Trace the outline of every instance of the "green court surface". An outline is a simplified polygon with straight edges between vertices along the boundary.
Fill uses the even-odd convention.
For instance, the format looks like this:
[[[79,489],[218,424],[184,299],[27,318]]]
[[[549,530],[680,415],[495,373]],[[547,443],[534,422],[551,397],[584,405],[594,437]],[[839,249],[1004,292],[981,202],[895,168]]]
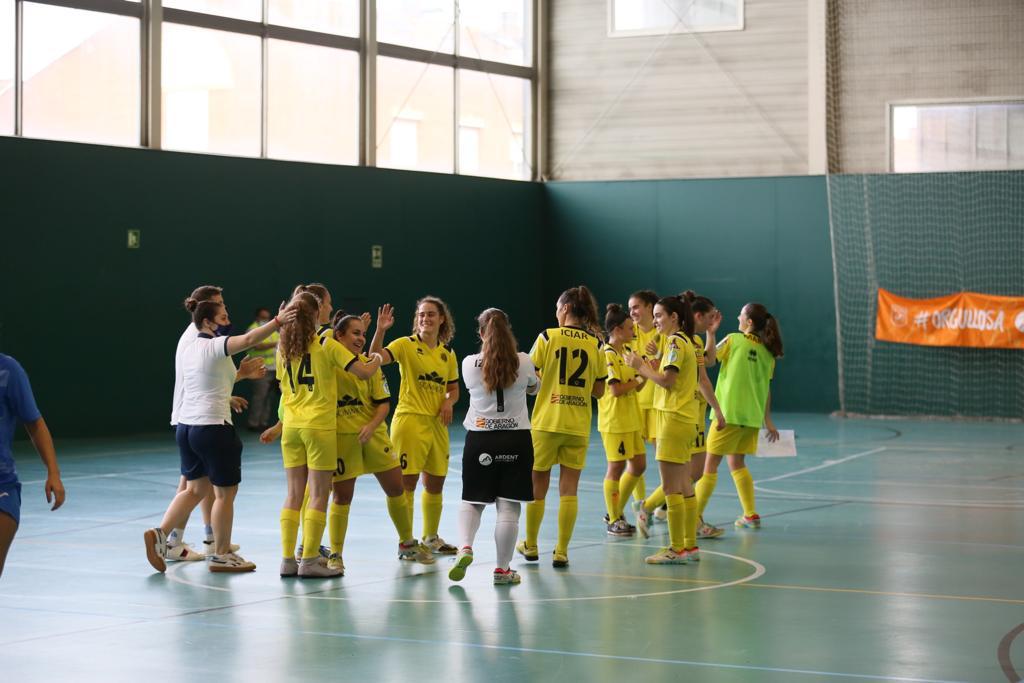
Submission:
[[[642,559],[666,540],[667,527],[660,523],[649,540],[609,538],[604,532],[601,481],[605,465],[598,438],[592,439],[568,570],[555,570],[548,561],[555,534],[557,502],[553,485],[541,534],[541,563],[512,560],[524,577],[521,586],[493,587],[493,510],[487,511],[476,544],[476,561],[460,585],[447,580],[448,558],[431,567],[399,563],[382,493],[373,478],[360,479],[351,515],[343,578],[306,582],[277,576],[280,551],[278,516],[285,489],[279,451],[247,434],[233,538],[259,567],[252,575],[211,575],[202,563],[178,563],[164,575],[152,572],[143,552],[142,532],[159,521],[177,482],[177,457],[171,434],[135,439],[57,441],[69,501],[61,511],[48,512],[42,494],[43,473],[33,452],[20,443],[17,453],[24,498],[22,523],[0,582],[0,677],[2,681],[281,680],[616,681],[1008,681],[1024,670],[1024,579],[1024,427],[1010,424],[853,420],[790,413],[775,418],[780,427],[797,429],[798,458],[751,460],[763,530],[737,531],[730,524],[740,509],[724,466],[706,518],[730,528],[723,539],[703,542],[700,565],[647,566]],[[441,533],[455,543],[462,428],[452,428],[453,458]],[[188,540],[201,540],[198,510]]]

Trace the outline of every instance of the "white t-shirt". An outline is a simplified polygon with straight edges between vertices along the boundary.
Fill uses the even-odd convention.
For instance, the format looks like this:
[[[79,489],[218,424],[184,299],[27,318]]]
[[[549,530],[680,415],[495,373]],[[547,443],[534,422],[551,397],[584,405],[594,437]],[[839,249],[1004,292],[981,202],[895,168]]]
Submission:
[[[195,325],[190,323],[183,332],[178,341],[175,354],[175,377],[172,401],[172,410],[170,424],[174,427],[178,422],[178,415],[181,408],[184,388],[183,384],[182,363],[182,358],[184,350],[188,345],[198,337],[199,332]]]
[[[196,339],[186,346],[182,354],[183,395],[178,417],[179,423],[189,425],[217,425],[231,423],[230,398],[236,372],[235,364],[227,352],[228,336],[212,337],[207,334],[198,334]]]
[[[462,363],[462,377],[470,396],[470,404],[463,426],[469,431],[530,430],[530,422],[526,398],[527,393],[535,393],[538,383],[535,367],[527,354],[519,352],[519,368],[516,380],[512,386],[496,391],[489,392],[485,387],[482,374],[482,354],[476,354],[465,357]]]

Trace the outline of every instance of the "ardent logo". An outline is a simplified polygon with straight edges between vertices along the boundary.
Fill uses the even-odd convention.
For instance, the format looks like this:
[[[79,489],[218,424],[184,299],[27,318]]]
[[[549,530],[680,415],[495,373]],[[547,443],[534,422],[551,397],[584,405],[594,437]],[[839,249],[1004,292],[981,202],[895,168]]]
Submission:
[[[492,464],[493,460],[492,456],[487,453],[481,453],[479,457],[479,461],[482,466],[488,466]]]

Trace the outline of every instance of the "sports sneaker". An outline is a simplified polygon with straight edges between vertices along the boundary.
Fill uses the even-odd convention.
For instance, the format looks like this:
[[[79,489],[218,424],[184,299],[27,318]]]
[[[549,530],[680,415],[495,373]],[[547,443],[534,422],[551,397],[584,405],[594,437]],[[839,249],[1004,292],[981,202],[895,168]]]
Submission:
[[[516,551],[520,553],[528,561],[538,561],[539,557],[538,546],[528,546],[525,541],[519,541],[516,546]]]
[[[761,528],[761,518],[756,514],[749,517],[742,515],[735,520],[734,525],[736,528],[757,529]]]
[[[432,564],[436,562],[430,549],[425,545],[413,539],[404,543],[399,543],[398,556],[399,560],[411,561],[423,564]]]
[[[338,570],[340,570],[340,575],[344,577],[344,572],[345,568],[341,554],[337,553],[332,553],[328,559],[327,564],[328,568]]]
[[[207,566],[210,572],[219,573],[231,573],[250,572],[256,569],[255,563],[246,560],[233,552],[219,555],[215,554],[207,556]]]
[[[697,532],[697,539],[707,539],[718,538],[725,534],[725,530],[724,529],[708,524],[702,520]]]
[[[699,548],[695,546],[691,548],[682,550],[688,562],[700,562],[700,555]]]
[[[473,561],[473,549],[467,546],[458,550],[454,565],[450,570],[448,574],[450,580],[455,581],[460,581],[465,577],[466,569]]]
[[[622,517],[614,522],[607,525],[607,534],[611,536],[622,537],[630,537],[636,532]]]
[[[656,509],[653,514],[654,519],[661,521],[666,521],[668,516],[667,511],[667,507],[663,506]]]
[[[650,534],[649,531],[649,517],[644,509],[642,501],[635,501],[633,506],[636,517],[636,528],[643,538],[648,538]]]
[[[566,553],[560,553],[556,551],[553,552],[552,559],[552,566],[556,568],[563,568],[569,566],[569,561]]]
[[[166,535],[160,528],[153,528],[144,532],[144,540],[147,558],[152,567],[160,572],[166,572],[165,556],[167,552]]]
[[[203,560],[207,557],[204,553],[196,550],[186,543],[180,543],[173,546],[168,545],[164,556],[167,561],[198,561]]]
[[[320,557],[299,561],[297,574],[299,578],[329,578],[342,576],[343,572],[338,569],[332,569],[324,562],[322,562]]]
[[[319,557],[323,559],[324,563],[329,559],[331,555],[331,551],[328,547],[321,545],[319,548]],[[296,550],[296,554],[295,558],[298,562],[302,560],[303,550],[303,546],[299,545]]]
[[[685,551],[676,552],[670,546],[662,549],[656,553],[645,558],[645,562],[649,564],[687,564],[688,558]]]
[[[438,535],[423,538],[423,543],[432,553],[444,555],[454,555],[459,551],[456,547],[446,542]]]
[[[281,577],[293,577],[298,575],[298,562],[295,558],[287,557],[282,559],[279,572]]]
[[[493,573],[493,581],[494,585],[512,585],[521,583],[521,578],[518,572],[510,569],[504,569],[496,568]]]
[[[204,551],[206,555],[214,554],[215,546],[215,542],[213,538],[208,538],[203,541],[204,547]],[[230,546],[230,553],[237,553],[240,548],[238,544],[231,543]]]

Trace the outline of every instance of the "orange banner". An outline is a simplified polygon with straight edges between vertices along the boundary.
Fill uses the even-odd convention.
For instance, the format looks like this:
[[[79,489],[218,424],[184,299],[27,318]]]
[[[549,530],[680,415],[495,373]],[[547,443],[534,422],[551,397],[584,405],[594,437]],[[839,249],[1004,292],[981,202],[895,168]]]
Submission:
[[[1000,348],[1024,349],[1024,297],[1005,297],[966,292],[930,299],[911,299],[898,296],[879,288],[875,338],[885,341],[926,346]]]

